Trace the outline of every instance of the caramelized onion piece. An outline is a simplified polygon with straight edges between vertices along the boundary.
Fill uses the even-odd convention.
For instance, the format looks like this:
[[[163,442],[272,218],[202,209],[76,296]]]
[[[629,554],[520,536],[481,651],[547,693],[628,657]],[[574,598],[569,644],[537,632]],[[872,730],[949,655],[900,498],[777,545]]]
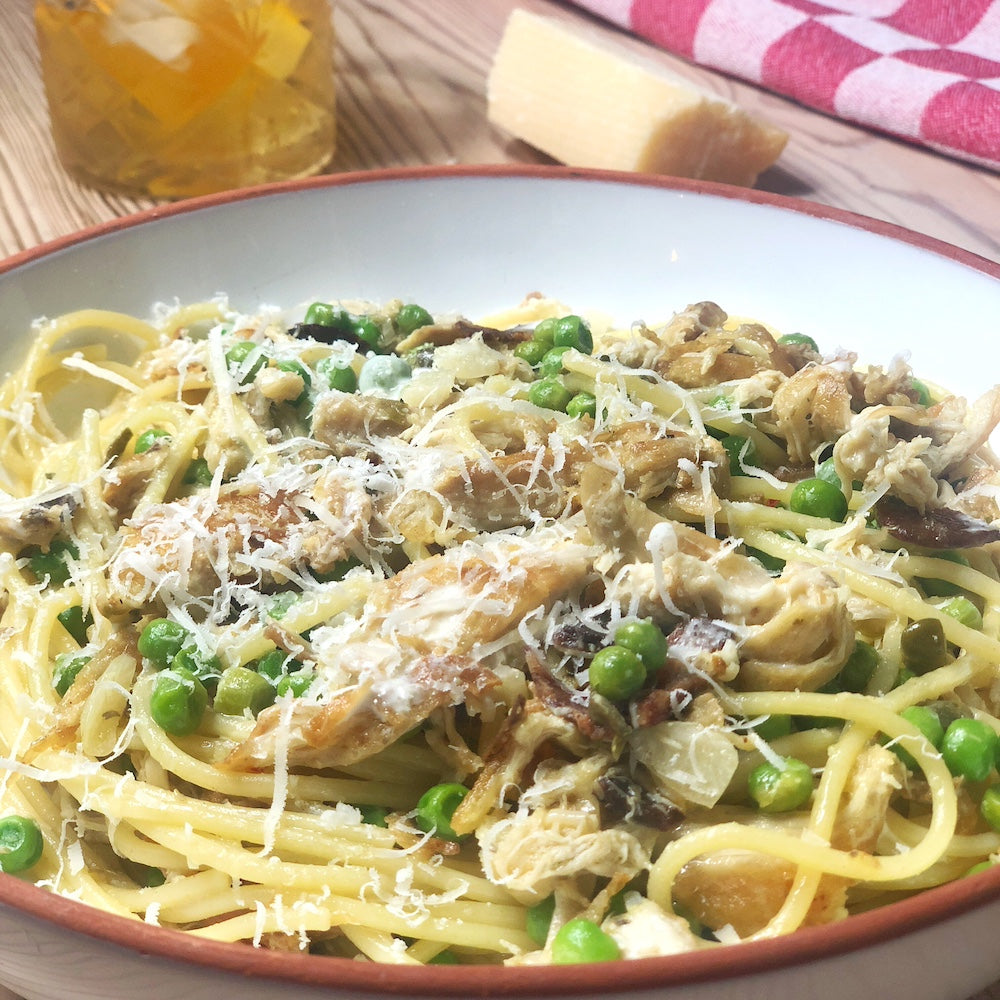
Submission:
[[[606,827],[625,820],[662,831],[673,830],[684,821],[684,813],[664,796],[646,789],[630,779],[624,771],[616,770],[605,773],[598,779],[595,791],[601,807],[602,824]]]
[[[1000,541],[1000,530],[958,511],[947,508],[928,508],[923,515],[894,497],[887,496],[876,503],[875,510],[880,523],[895,538],[906,543],[933,549],[958,549],[976,547]]]

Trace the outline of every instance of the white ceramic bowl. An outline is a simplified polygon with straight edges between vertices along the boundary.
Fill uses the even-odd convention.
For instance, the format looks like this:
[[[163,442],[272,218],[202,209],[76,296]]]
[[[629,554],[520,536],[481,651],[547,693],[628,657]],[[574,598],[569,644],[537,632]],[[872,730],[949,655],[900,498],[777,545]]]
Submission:
[[[907,350],[919,375],[974,396],[997,379],[1000,266],[911,232],[816,205],[720,186],[546,168],[454,168],[344,175],[184,203],[118,221],[0,263],[0,355],[6,368],[21,360],[31,320],[88,305],[147,314],[156,301],[191,301],[224,292],[245,311],[267,303],[289,305],[318,297],[407,298],[437,312],[490,313],[538,289],[577,308],[599,308],[621,321],[662,319],[691,302],[712,298],[729,311],[811,334],[825,350],[849,346],[877,364]],[[414,997],[489,996],[772,1000],[781,995],[828,1000],[877,995],[915,1000],[963,1000],[1000,977],[995,928],[1000,917],[1000,868],[829,927],[806,930],[789,937],[669,958],[579,967],[488,969],[391,967],[216,944],[101,913],[0,875],[0,982],[31,1000],[211,1000],[231,996],[246,1000],[330,1000],[371,995]]]

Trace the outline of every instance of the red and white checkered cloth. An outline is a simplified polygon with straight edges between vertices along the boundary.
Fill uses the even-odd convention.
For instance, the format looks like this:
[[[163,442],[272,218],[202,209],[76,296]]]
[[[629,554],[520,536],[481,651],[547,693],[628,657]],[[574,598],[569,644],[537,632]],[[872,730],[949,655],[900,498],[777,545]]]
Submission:
[[[695,62],[737,76],[831,114],[1000,171],[1000,0],[723,0],[575,0],[581,6]]]

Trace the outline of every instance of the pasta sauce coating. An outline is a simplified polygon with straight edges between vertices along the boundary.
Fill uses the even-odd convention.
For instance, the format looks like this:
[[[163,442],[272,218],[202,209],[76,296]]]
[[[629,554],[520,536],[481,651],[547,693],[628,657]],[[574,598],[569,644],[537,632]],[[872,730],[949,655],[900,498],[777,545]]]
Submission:
[[[535,295],[507,314],[479,321],[430,313],[413,303],[318,302],[299,310],[241,314],[223,300],[158,312],[154,322],[91,310],[40,323],[30,357],[2,388],[3,760],[2,811],[41,831],[41,856],[25,861],[20,877],[95,906],[215,940],[382,962],[566,962],[571,934],[586,933],[596,961],[704,949],[829,922],[958,877],[1000,851],[997,671],[1000,660],[1000,469],[987,444],[1000,419],[1000,386],[970,404],[922,382],[900,361],[878,369],[703,302],[624,330]],[[113,360],[105,345],[114,336],[134,344],[131,361]]]

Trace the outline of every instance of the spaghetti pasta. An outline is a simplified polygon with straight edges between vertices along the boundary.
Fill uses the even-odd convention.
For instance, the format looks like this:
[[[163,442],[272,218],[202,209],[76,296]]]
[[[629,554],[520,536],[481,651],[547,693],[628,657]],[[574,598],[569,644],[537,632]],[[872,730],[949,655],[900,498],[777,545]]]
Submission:
[[[90,309],[39,323],[30,356],[0,389],[0,629],[0,813],[37,823],[44,846],[20,876],[95,907],[214,940],[384,962],[536,963],[568,960],[561,929],[585,921],[601,939],[600,956],[636,957],[720,946],[833,921],[958,877],[1000,854],[1000,560],[1000,468],[987,443],[1000,418],[1000,386],[972,405],[918,381],[902,361],[877,369],[698,302],[659,324],[624,329],[538,296],[481,324],[400,303],[315,302],[301,313],[242,314],[222,300],[157,310],[152,321]]]

